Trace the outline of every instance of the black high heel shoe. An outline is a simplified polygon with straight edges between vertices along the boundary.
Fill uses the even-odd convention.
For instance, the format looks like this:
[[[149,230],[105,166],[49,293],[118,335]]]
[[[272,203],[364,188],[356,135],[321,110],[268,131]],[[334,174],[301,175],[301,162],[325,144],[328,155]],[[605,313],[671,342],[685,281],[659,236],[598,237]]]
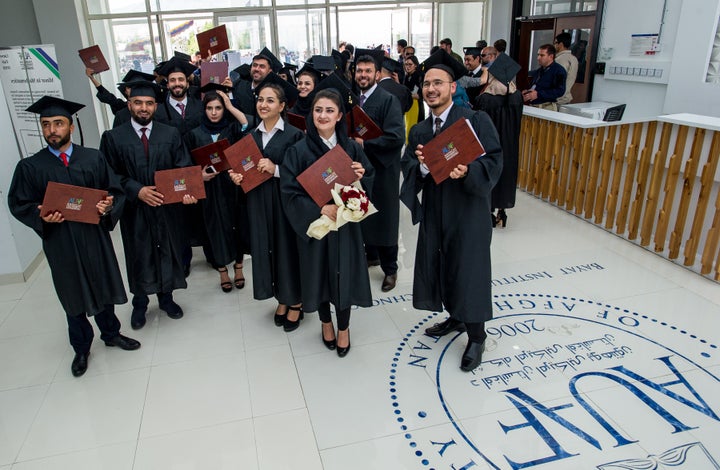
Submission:
[[[349,335],[349,329],[348,331],[348,343],[347,347],[340,347],[336,342],[336,349],[337,355],[341,358],[345,357],[348,353],[351,347],[351,345]]]
[[[296,330],[299,326],[300,321],[304,319],[304,313],[301,307],[289,307],[288,312],[285,316],[284,321],[283,328],[285,332],[290,332]],[[291,311],[299,311],[299,315],[297,320],[293,321],[288,318]]]
[[[280,305],[277,306],[274,316],[274,324],[279,327],[283,327],[289,309],[286,309],[284,314],[279,314],[278,312],[280,308]]]
[[[492,212],[490,214],[491,219],[491,223],[493,228],[496,227],[497,223],[497,219],[496,215]]]
[[[234,283],[236,288],[240,289],[244,288],[245,284],[245,280],[244,275],[242,271],[243,267],[243,263],[235,263],[233,267],[234,267],[235,273]],[[238,276],[238,272],[239,270],[239,274]]]
[[[232,291],[233,287],[232,282],[228,281],[222,281],[222,276],[220,286],[223,292],[228,293]],[[223,273],[228,273],[228,271],[227,267],[222,267],[224,268],[218,268],[217,271],[222,274]]]
[[[507,215],[504,210],[505,209],[500,209],[498,210],[497,219],[497,223],[501,228],[505,228],[507,225]]]
[[[323,343],[327,349],[331,350],[335,350],[336,348],[336,337],[331,340],[327,340],[325,339],[324,334],[322,328],[321,329],[321,338]],[[334,327],[332,327],[332,322],[329,322],[332,328],[333,332],[334,332]]]

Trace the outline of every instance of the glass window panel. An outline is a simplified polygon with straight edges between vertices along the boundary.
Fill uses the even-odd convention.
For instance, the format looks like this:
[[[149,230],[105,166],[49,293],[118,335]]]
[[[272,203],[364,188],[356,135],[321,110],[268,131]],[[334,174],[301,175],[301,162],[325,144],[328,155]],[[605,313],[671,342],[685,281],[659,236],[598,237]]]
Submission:
[[[554,15],[558,14],[584,12],[597,10],[597,0],[525,0],[523,11],[525,15],[529,10],[534,15]],[[533,5],[528,9],[527,7],[530,2]]]
[[[393,58],[397,58],[398,54],[396,45],[398,40],[401,39],[409,40],[408,35],[408,22],[409,8],[403,7],[392,10],[391,25],[391,49],[390,53]]]
[[[312,9],[308,10],[279,11],[277,14],[278,34],[279,45],[278,58],[282,61],[301,66],[308,58],[315,54],[328,55],[327,46],[328,42],[327,33],[327,26],[324,9]]]
[[[462,56],[464,46],[472,46],[485,35],[485,2],[473,2],[471,3],[445,3],[439,5],[439,18],[437,44],[442,39],[447,37],[451,39],[453,44],[452,51]]]
[[[391,29],[391,10],[376,8],[372,10],[340,10],[339,15],[339,29],[341,36],[341,40],[347,41],[353,44],[356,48],[368,48],[375,47],[382,44],[388,46],[392,42],[390,33]]]
[[[245,7],[270,6],[272,0],[243,0],[243,3],[236,0],[213,0],[211,4],[206,0],[151,0],[151,7],[153,11],[168,11],[191,10],[202,10],[209,11],[213,9]]]
[[[88,11],[91,14],[129,13],[142,12],[146,11],[145,0],[86,0]]]
[[[230,46],[230,50],[225,54],[229,63],[230,69],[234,68],[243,63],[250,63],[253,56],[257,54],[263,47],[266,47],[275,53],[270,27],[270,19],[268,14],[236,15],[224,14],[217,17],[216,24],[225,24],[227,29]]]
[[[432,4],[413,5],[410,11],[411,15],[411,30],[409,44],[415,47],[415,55],[421,61],[429,56],[429,52],[433,44],[431,44],[432,39],[431,35],[432,27]]]
[[[537,52],[540,46],[547,44],[552,44],[554,39],[554,30],[549,29],[547,30],[536,30],[532,31],[531,36],[530,50],[532,51],[530,57],[529,70],[537,69],[539,65],[537,58]]]
[[[214,27],[212,14],[183,14],[181,15],[162,15],[162,22],[165,44],[165,48],[169,57],[175,51],[183,52],[192,56],[198,49],[196,34],[205,31]],[[205,51],[202,55],[206,55]]]

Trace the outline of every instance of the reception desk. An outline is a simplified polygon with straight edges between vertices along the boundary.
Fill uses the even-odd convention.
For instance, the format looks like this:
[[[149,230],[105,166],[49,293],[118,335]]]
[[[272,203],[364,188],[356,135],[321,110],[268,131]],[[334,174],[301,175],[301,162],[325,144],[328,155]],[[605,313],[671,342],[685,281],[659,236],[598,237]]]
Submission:
[[[718,165],[720,154],[720,119],[689,114],[677,114],[642,120],[607,122],[525,106],[521,129],[518,186],[523,190],[660,255],[716,281],[720,281],[720,256],[718,252],[720,237],[720,199]]]

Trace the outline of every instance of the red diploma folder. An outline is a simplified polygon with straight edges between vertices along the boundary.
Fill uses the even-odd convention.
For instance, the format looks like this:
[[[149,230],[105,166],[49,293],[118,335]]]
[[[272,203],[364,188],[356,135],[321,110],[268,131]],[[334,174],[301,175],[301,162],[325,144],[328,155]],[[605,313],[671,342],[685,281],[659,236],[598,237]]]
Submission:
[[[85,66],[92,69],[94,73],[98,73],[109,70],[109,66],[101,50],[98,45],[94,45],[87,48],[79,50],[78,53]]]
[[[258,171],[257,168],[258,161],[264,157],[251,135],[249,134],[225,150],[225,156],[234,171],[243,175],[241,186],[244,192],[247,193],[274,176],[273,174]]]
[[[224,154],[224,150],[228,148],[230,145],[227,139],[221,139],[221,140],[193,150],[191,152],[194,162],[202,167],[208,166],[218,173],[230,169],[231,167]]]
[[[210,50],[213,55],[223,51],[229,49],[229,43],[225,24],[197,34],[196,37],[201,55],[206,58],[207,51]]]
[[[351,167],[353,161],[345,151],[338,144],[335,147],[325,154],[297,177],[297,180],[316,204],[320,207],[324,206],[332,198],[331,191],[335,186],[335,184],[348,185],[358,178]]]
[[[305,118],[301,115],[296,114],[287,112],[287,120],[289,124],[303,131],[307,131],[307,127]]]
[[[209,83],[221,84],[228,75],[228,62],[203,62],[201,65],[201,87]]]
[[[204,183],[202,179],[201,170],[200,166],[187,167],[165,170],[160,170],[155,172],[155,182],[156,190],[164,195],[164,199],[163,204],[169,204],[182,202],[183,196],[187,194],[193,196],[197,199],[206,199]]]
[[[55,211],[60,212],[66,221],[70,221],[94,224],[99,224],[100,216],[96,204],[108,195],[107,191],[84,187],[58,183],[50,181],[47,185],[44,198],[42,204],[42,210],[41,215],[46,216]]]
[[[485,151],[468,119],[460,119],[444,130],[425,145],[422,150],[425,161],[436,184],[440,183],[449,177],[453,169],[460,164],[467,165],[479,157],[484,155]]]
[[[366,141],[377,138],[383,135],[383,131],[377,125],[364,111],[360,106],[354,106],[351,111],[346,117],[348,125],[348,135],[352,138],[358,137]]]

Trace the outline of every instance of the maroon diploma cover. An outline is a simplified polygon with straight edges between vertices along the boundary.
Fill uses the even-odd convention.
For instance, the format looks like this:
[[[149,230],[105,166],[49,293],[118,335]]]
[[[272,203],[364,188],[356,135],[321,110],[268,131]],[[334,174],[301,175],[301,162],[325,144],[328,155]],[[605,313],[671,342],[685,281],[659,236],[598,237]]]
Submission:
[[[274,176],[269,173],[257,171],[257,165],[260,159],[265,158],[253,139],[252,135],[248,134],[240,140],[225,150],[225,156],[234,171],[243,175],[241,186],[244,192],[247,193]]]
[[[307,131],[306,118],[301,115],[296,114],[287,112],[287,120],[289,124],[303,131]]]
[[[219,26],[197,34],[196,37],[201,55],[204,57],[209,49],[213,55],[226,50],[229,49],[229,44],[226,27],[224,24]]]
[[[422,151],[425,161],[436,184],[440,183],[449,177],[453,169],[460,164],[466,165],[486,153],[468,119],[460,119],[441,132],[423,147]]]
[[[200,166],[191,166],[187,167],[165,170],[160,170],[155,172],[155,185],[158,192],[162,193],[164,197],[163,204],[169,204],[182,202],[184,195],[188,194],[198,199],[206,199],[205,189]]]
[[[201,87],[209,83],[221,84],[228,75],[228,62],[203,62],[201,65],[201,70],[200,74],[201,78]]]
[[[316,204],[320,207],[324,206],[332,198],[331,189],[334,189],[336,183],[344,186],[350,184],[358,178],[351,167],[353,161],[345,151],[338,144],[332,149],[326,153],[297,177],[297,180]]]
[[[348,133],[351,138],[360,138],[367,141],[377,138],[383,135],[383,132],[377,125],[364,111],[360,106],[354,106],[351,111],[347,115]]]
[[[94,73],[98,73],[109,70],[109,66],[101,50],[98,45],[94,45],[87,48],[82,49],[78,51],[79,56],[87,68],[91,68]]]
[[[99,224],[100,216],[96,204],[108,195],[107,191],[84,187],[54,182],[50,181],[47,185],[45,195],[42,204],[42,210],[41,215],[46,216],[55,211],[60,212],[66,221],[70,221],[94,224]]]
[[[195,163],[203,167],[207,166],[212,168],[217,173],[230,169],[231,167],[224,154],[224,150],[228,148],[230,145],[227,139],[222,139],[215,142],[195,149],[190,152]]]

